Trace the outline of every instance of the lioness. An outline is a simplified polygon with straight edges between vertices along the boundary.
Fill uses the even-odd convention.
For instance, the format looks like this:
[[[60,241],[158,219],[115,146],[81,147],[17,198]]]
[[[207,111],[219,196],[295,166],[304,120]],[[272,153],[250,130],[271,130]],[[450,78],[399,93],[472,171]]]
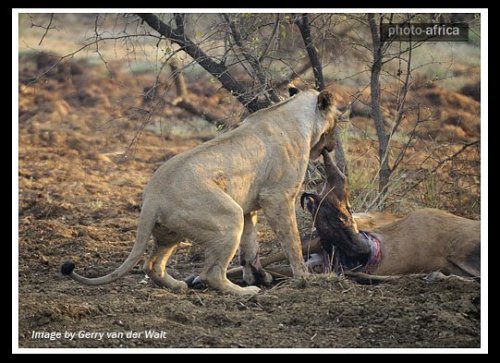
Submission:
[[[244,273],[244,280],[249,284],[255,283],[255,271],[265,274],[259,264],[256,237],[256,211],[261,208],[281,244],[290,263],[295,278],[306,276],[307,270],[303,260],[295,213],[295,201],[304,178],[309,158],[317,158],[325,148],[331,151],[333,147],[333,129],[335,125],[335,108],[332,94],[328,91],[307,90],[267,109],[258,111],[246,118],[240,127],[168,160],[153,175],[145,189],[135,245],[127,259],[113,272],[100,278],[87,278],[73,272],[74,265],[71,261],[63,264],[61,271],[75,280],[88,285],[99,285],[109,283],[121,277],[132,269],[146,250],[148,239],[152,233],[157,244],[144,265],[146,273],[157,283],[172,289],[182,289],[187,287],[185,282],[176,280],[167,274],[165,265],[181,240],[185,238],[204,245],[206,250],[206,262],[200,278],[211,287],[222,291],[239,295],[252,295],[261,290],[255,286],[241,287],[229,281],[226,276],[227,267],[239,247]]]

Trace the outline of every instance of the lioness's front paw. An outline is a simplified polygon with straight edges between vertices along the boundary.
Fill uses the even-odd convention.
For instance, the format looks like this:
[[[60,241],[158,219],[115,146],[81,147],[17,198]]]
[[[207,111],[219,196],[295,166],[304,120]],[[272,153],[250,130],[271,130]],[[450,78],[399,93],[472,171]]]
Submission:
[[[240,287],[240,286],[235,285],[233,286],[226,286],[226,287],[222,289],[225,293],[233,294],[239,296],[246,297],[250,297],[255,295],[258,294],[261,289],[259,287],[255,286]]]
[[[303,276],[303,277],[295,279],[294,278],[294,283],[295,287],[302,289],[303,288],[307,287],[307,281],[306,277]]]
[[[186,282],[182,281],[177,281],[177,283],[172,285],[171,288],[173,291],[180,292],[184,292],[188,290],[188,285]]]
[[[294,279],[298,279],[307,278],[310,274],[306,265],[304,264],[298,268],[292,269],[293,273],[293,277]]]

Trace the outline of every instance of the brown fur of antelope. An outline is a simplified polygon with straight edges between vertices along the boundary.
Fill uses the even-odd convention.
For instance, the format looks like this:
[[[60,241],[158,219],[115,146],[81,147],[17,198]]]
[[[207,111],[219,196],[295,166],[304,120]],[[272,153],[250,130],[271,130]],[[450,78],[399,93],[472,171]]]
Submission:
[[[427,273],[435,271],[469,277],[480,277],[480,221],[463,218],[441,210],[427,208],[414,211],[403,218],[391,223],[385,224],[368,231],[381,242],[381,259],[373,274],[380,275],[390,275],[420,273]],[[333,246],[347,255],[365,261],[370,252],[367,240],[359,230],[348,202],[347,179],[337,167],[328,152],[324,150],[323,155],[327,179],[321,195],[305,193],[301,196],[301,201],[313,215],[316,229],[323,249],[330,253]]]

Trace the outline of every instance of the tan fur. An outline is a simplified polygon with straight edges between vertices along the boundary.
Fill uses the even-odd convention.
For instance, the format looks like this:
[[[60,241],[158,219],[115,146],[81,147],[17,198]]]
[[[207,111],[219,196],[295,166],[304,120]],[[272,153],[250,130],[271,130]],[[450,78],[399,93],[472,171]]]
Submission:
[[[399,219],[398,217],[390,213],[386,212],[369,212],[365,213],[353,213],[353,217],[360,231],[361,230],[371,230],[385,224],[391,223]]]
[[[463,218],[441,210],[433,209],[420,209],[409,214],[401,220],[381,226],[373,230],[374,234],[382,241],[382,260],[375,274],[383,275],[404,274],[438,271],[448,274],[479,277],[480,273],[478,266],[472,265],[467,259],[474,249],[479,248],[480,240],[480,221]]]
[[[173,289],[185,288],[186,284],[169,276],[165,269],[166,263],[181,240],[187,238],[203,245],[206,251],[206,264],[200,277],[215,289],[241,295],[254,294],[260,290],[255,285],[243,288],[232,283],[226,278],[226,268],[240,246],[243,261],[253,261],[257,255],[255,224],[256,220],[255,211],[261,208],[283,247],[296,278],[301,278],[307,273],[301,253],[301,247],[295,214],[295,200],[303,181],[309,158],[317,158],[325,147],[332,150],[331,130],[335,127],[333,97],[327,90],[321,93],[311,90],[299,94],[279,104],[251,115],[236,129],[169,160],[156,171],[145,189],[143,206],[138,227],[136,244],[126,261],[114,273],[95,279],[87,279],[73,272],[69,276],[80,282],[93,285],[108,283],[124,275],[136,264],[146,249],[147,240],[152,231],[157,245],[144,265],[146,271],[157,283]],[[249,264],[243,267],[245,280],[252,284],[251,268]]]

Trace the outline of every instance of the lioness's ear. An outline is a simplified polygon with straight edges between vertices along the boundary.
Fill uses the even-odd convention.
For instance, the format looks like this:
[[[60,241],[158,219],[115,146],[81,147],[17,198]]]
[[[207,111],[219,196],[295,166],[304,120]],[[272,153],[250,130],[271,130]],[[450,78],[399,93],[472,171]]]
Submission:
[[[326,90],[324,90],[319,93],[318,98],[318,108],[322,111],[326,111],[334,105],[334,99],[333,95],[330,91]]]

